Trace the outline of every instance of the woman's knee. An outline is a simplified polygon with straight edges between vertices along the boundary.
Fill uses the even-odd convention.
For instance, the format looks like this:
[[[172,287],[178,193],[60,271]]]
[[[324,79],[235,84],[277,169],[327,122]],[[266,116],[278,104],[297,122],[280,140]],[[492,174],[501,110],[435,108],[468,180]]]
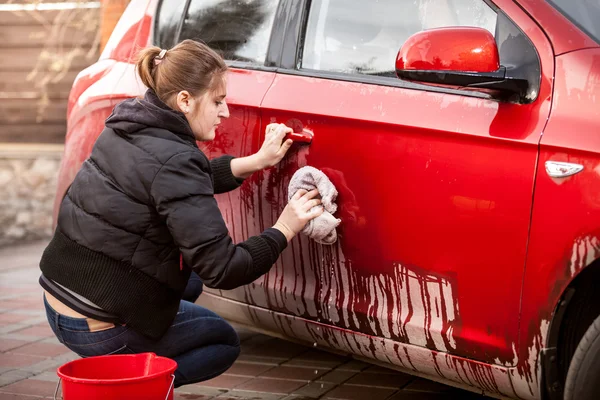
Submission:
[[[222,332],[221,333],[223,339],[223,343],[237,349],[239,355],[240,341],[239,336],[233,326],[223,319],[221,325]]]

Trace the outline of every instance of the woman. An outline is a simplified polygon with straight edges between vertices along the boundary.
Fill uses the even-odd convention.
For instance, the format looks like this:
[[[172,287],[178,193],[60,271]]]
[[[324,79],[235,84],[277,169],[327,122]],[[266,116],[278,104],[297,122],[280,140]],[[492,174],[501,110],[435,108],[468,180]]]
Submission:
[[[84,162],[61,204],[56,231],[40,262],[48,320],[59,341],[81,356],[146,352],[150,351],[177,360],[175,387],[212,378],[228,370],[239,354],[239,340],[233,328],[215,313],[181,299],[193,270],[208,287],[230,289],[250,283],[268,271],[292,238],[312,219],[323,211],[309,212],[319,202],[316,191],[297,193],[284,209],[276,224],[261,234],[236,245],[232,241],[213,195],[236,189],[252,172],[278,164],[292,144],[283,137],[292,130],[280,124],[267,125],[265,142],[256,154],[239,158],[225,156],[209,161],[196,145],[196,141],[211,141],[221,120],[229,116],[226,100],[226,65],[216,53],[204,44],[186,40],[168,51],[154,47],[142,50],[136,68],[143,82],[148,88],[144,98],[124,101],[115,107],[95,145],[89,159]]]

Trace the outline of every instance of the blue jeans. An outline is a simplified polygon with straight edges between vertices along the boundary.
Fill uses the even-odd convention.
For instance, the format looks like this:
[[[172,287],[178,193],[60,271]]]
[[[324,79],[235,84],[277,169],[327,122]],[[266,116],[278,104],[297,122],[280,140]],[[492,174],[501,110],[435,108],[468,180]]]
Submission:
[[[199,276],[194,272],[192,272],[189,279],[181,299],[193,303],[196,301],[201,294],[203,290],[203,284]]]
[[[238,335],[228,322],[211,311],[187,301],[181,301],[178,312],[171,326],[160,340],[156,341],[148,338],[123,325],[100,331],[90,332],[86,318],[73,318],[58,314],[44,299],[48,321],[52,330],[60,342],[82,357],[115,354],[130,354],[146,352],[153,352],[160,356],[168,357],[175,360],[178,365],[175,375],[175,387],[211,379],[223,373],[234,363],[240,352],[240,347]]]

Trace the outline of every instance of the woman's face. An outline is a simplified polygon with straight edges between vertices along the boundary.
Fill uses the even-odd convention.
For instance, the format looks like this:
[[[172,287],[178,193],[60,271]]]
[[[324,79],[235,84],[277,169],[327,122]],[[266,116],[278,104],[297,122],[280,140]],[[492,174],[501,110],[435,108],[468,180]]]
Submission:
[[[214,139],[217,126],[221,123],[221,118],[229,118],[229,110],[225,99],[226,95],[226,85],[224,84],[217,89],[208,91],[202,95],[197,97],[191,97],[187,103],[180,107],[185,115],[197,141],[209,141]]]

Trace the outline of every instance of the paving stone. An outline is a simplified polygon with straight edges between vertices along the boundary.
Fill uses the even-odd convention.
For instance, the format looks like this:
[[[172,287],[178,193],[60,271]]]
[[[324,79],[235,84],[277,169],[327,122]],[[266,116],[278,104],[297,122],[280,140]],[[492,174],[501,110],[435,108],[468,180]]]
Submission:
[[[375,373],[361,372],[344,383],[350,384],[389,388],[399,389],[407,385],[413,378],[407,375],[401,374]]]
[[[201,386],[201,382],[196,384],[186,385],[175,390],[178,392],[205,396],[210,397],[214,397],[227,392],[227,390],[220,389],[211,387]]]
[[[358,373],[358,371],[351,371],[341,370],[338,368],[324,375],[316,381],[321,382],[325,382],[329,383],[340,384],[345,382]]]
[[[35,375],[31,378],[38,380],[53,382],[56,384],[59,378],[56,372],[54,371],[46,371],[39,374]]]
[[[365,386],[347,385],[344,384],[335,388],[324,395],[324,399],[349,400],[362,400],[366,399],[373,400],[381,400],[385,399],[391,395],[396,391],[395,389],[381,388],[377,388]]]
[[[338,370],[359,371],[365,370],[371,366],[370,364],[361,361],[355,360],[351,360],[337,367]]]
[[[310,398],[319,398],[324,394],[328,392],[336,386],[336,384],[323,382],[311,382],[297,390],[293,392],[293,394]]]
[[[305,382],[277,379],[255,378],[240,386],[236,389],[242,390],[281,394],[289,394],[305,385]]]
[[[255,377],[265,372],[274,368],[273,364],[252,363],[240,361],[237,361],[231,368],[226,371],[227,374],[245,376]]]
[[[44,306],[41,300],[37,302],[29,301],[25,301],[10,299],[12,300],[4,300],[0,301],[0,308],[10,310],[40,310],[44,308]]]
[[[70,352],[53,358],[49,358],[35,364],[28,366],[22,368],[22,369],[33,373],[38,374],[42,372],[50,370],[54,370],[60,366],[68,362],[80,358],[74,352]]]
[[[12,309],[8,309],[4,310],[4,313],[9,313],[13,312],[18,314],[25,315],[35,316],[46,317],[46,311],[42,309],[43,310],[28,310],[20,309],[16,310]],[[1,309],[0,312],[2,312]]]
[[[23,288],[15,288],[15,290],[11,291],[12,288],[8,288],[6,287],[0,286],[0,290],[2,294],[0,296],[0,301],[5,301],[17,300],[21,299],[25,301],[28,301],[34,297],[32,296],[38,296],[41,294],[38,288],[35,290]]]
[[[53,337],[46,338],[40,341],[42,343],[56,344],[59,345],[59,344],[62,345],[56,337],[57,336],[51,336]]]
[[[11,313],[4,313],[0,314],[0,322],[3,323],[11,323],[9,324],[19,323],[26,320],[30,319],[31,317],[27,315]]]
[[[41,292],[42,291],[38,292],[30,293],[28,294],[24,293],[20,295],[15,297],[16,298],[21,302],[25,302],[33,304],[42,301],[43,303],[43,296]]]
[[[9,352],[0,354],[0,367],[5,367],[22,368],[33,365],[41,361],[45,360],[45,358],[36,356],[16,354]]]
[[[54,336],[54,334],[47,322],[45,325],[37,325],[21,330],[10,333],[24,335],[29,335],[36,336],[42,338]]]
[[[206,387],[210,387],[229,390],[234,388],[254,378],[251,377],[224,374],[210,380],[201,382],[196,384],[197,386]]]
[[[2,291],[2,297],[9,296],[17,296],[21,295],[26,296],[31,296],[36,295],[39,291],[39,286],[30,286],[12,287],[8,287],[1,285],[0,287]],[[2,259],[2,255],[0,253],[0,259]],[[3,258],[3,262],[5,261]]]
[[[44,314],[44,316],[39,316],[29,315],[27,320],[21,321],[20,323],[22,324],[39,326],[40,325],[44,325],[49,326],[48,323],[47,318]]]
[[[267,365],[276,366],[283,363],[287,361],[287,359],[283,357],[264,357],[260,356],[248,355],[241,354],[238,358],[239,362],[240,361],[251,363],[257,363]]]
[[[5,393],[0,392],[0,400],[40,400],[41,398],[42,397],[17,394]]]
[[[0,327],[0,334],[3,334],[14,333],[18,331],[22,330],[31,326],[32,325],[18,323],[14,323],[14,324],[5,325]]]
[[[4,309],[10,311],[10,310],[14,310],[22,308],[27,305],[29,305],[29,303],[23,302],[21,302],[16,299],[10,299],[6,300],[0,300],[0,309]]]
[[[41,312],[45,312],[45,309],[43,304],[40,300],[39,302],[28,302],[25,304],[17,308],[13,308],[13,309],[17,309],[22,312],[23,311],[28,311],[35,312],[39,314]]]
[[[216,397],[215,399],[224,400],[279,400],[287,396],[285,395],[270,393],[260,393],[252,391],[247,391],[235,389],[226,393]]]
[[[6,386],[0,387],[0,392],[5,392],[17,394],[22,394],[34,396],[49,396],[53,395],[56,387],[56,383],[45,381],[33,379],[26,379]]]
[[[26,341],[10,339],[6,339],[1,341],[0,342],[0,352],[4,352],[12,349],[20,347],[29,343],[31,342]]]
[[[47,357],[53,357],[64,354],[70,352],[68,348],[63,345],[50,344],[37,342],[30,344],[26,345],[13,350],[12,352],[18,354],[22,354],[35,355]]]
[[[282,365],[271,369],[268,371],[260,375],[261,377],[268,378],[272,378],[292,380],[311,381],[317,379],[329,371],[329,369],[323,368],[317,368],[319,369],[304,367],[299,367]]]
[[[174,400],[207,400],[215,398],[213,397],[215,396],[210,396],[195,394],[185,393],[179,392],[175,392],[174,395]]]
[[[42,338],[36,336],[20,334],[10,333],[6,333],[8,334],[0,334],[0,341],[7,340],[5,339],[20,340],[30,342],[36,342],[41,340]]]
[[[20,370],[11,370],[0,375],[0,387],[2,387],[22,380],[32,376],[33,375],[31,372]]]

